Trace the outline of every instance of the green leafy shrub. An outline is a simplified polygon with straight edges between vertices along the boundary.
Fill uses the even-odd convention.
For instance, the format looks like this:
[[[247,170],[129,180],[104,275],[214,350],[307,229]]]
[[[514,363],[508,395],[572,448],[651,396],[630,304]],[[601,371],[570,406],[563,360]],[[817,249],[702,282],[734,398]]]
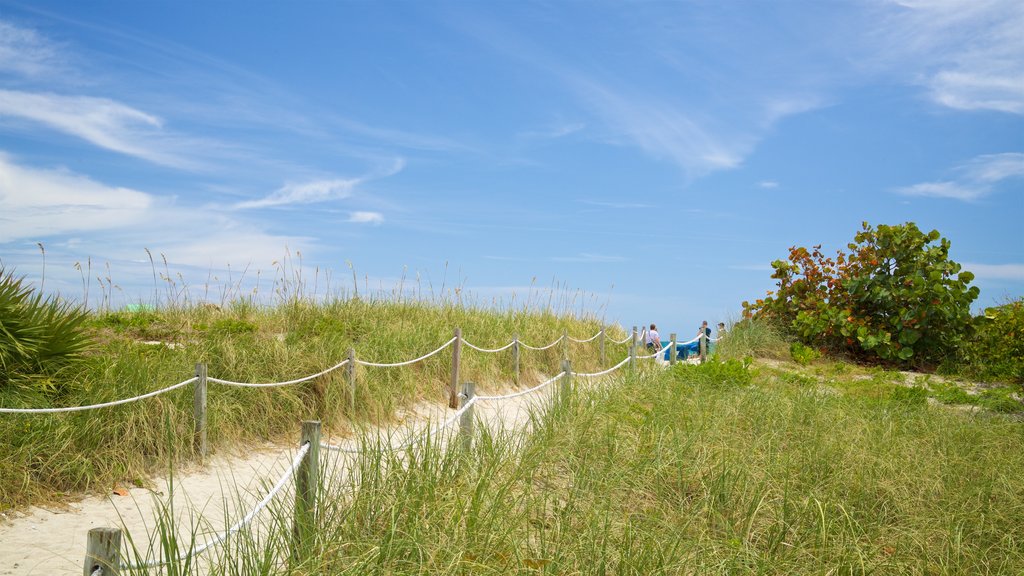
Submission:
[[[984,314],[973,319],[975,335],[965,347],[954,370],[985,381],[1006,381],[1018,384],[1024,384],[1024,298],[1018,298],[1003,305],[986,309]]]
[[[16,383],[39,387],[48,391],[56,387],[50,377],[81,356],[89,346],[91,341],[84,329],[88,314],[82,308],[66,302],[56,297],[44,297],[25,284],[23,277],[17,277],[0,267],[0,389],[9,387]]]
[[[790,346],[790,355],[797,363],[805,366],[821,357],[818,351],[799,342],[793,342]]]
[[[835,259],[825,257],[818,245],[811,249],[792,247],[787,261],[777,260],[772,263],[778,290],[769,292],[767,298],[743,303],[745,316],[778,322],[805,344],[823,345],[831,350],[862,358],[874,358],[901,363],[937,363],[958,347],[971,330],[970,304],[977,298],[980,289],[969,285],[975,276],[948,258],[950,243],[935,230],[925,234],[912,222],[894,226],[881,225],[876,229],[865,222],[848,247],[849,253],[838,251]]]

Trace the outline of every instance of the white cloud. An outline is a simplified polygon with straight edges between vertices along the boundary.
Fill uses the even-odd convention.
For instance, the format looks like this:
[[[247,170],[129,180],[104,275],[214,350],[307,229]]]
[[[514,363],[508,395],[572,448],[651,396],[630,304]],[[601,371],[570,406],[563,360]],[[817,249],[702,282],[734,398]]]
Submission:
[[[991,110],[1024,115],[1024,4],[1018,0],[972,0],[968,1],[922,2],[901,1],[898,13],[891,20],[891,34],[895,43],[895,56],[909,54],[919,58],[920,76],[934,101],[950,108],[965,110]]]
[[[1007,179],[1024,177],[1024,153],[1001,153],[1003,154],[981,155],[953,169],[955,177],[947,180],[920,183],[896,189],[896,192],[904,195],[949,198],[965,201],[976,200],[992,192],[995,185]]]
[[[582,122],[572,122],[570,123],[559,123],[537,130],[526,131],[519,134],[520,138],[544,140],[552,140],[568,136],[586,129],[586,124]]]
[[[246,201],[235,204],[232,208],[241,209],[261,208],[294,204],[306,204],[331,200],[343,199],[351,196],[356,185],[363,180],[359,178],[343,179],[320,180],[301,183],[291,183],[283,186],[268,196],[258,200]]]
[[[391,166],[360,177],[345,179],[326,179],[297,183],[286,184],[271,194],[261,199],[240,202],[233,205],[233,209],[244,209],[263,208],[296,204],[307,204],[348,198],[352,196],[357,186],[369,180],[387,177],[397,174],[405,167],[405,161],[401,158],[397,158],[392,161]]]
[[[990,264],[968,263],[964,262],[962,265],[963,270],[972,271],[978,279],[995,280],[1024,280],[1024,264],[1011,263],[1003,264]]]
[[[775,181],[766,180],[758,182],[758,186],[765,189],[774,189],[779,187],[779,183]]]
[[[354,223],[358,223],[379,224],[383,223],[384,219],[383,215],[379,212],[365,211],[356,211],[351,213],[350,217],[348,221]]]
[[[0,21],[0,72],[13,73],[31,78],[48,74],[62,67],[57,48],[34,30],[16,26],[6,22]]]
[[[37,93],[0,89],[0,116],[31,121],[82,139],[96,146],[163,165],[182,168],[194,168],[199,164],[172,150],[181,147],[185,143],[175,143],[163,130],[163,121],[155,116],[110,99],[84,96],[67,96],[48,93]]]
[[[100,230],[121,227],[139,222],[154,203],[154,198],[145,193],[125,188],[108,186],[62,169],[48,170],[19,166],[0,152],[0,243],[18,239],[38,239],[62,233]]]

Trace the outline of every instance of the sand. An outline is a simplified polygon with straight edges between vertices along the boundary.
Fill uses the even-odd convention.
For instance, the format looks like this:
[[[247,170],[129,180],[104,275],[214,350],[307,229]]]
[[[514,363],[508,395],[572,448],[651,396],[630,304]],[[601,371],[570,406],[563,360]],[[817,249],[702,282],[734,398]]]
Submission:
[[[58,509],[34,507],[24,511],[4,514],[0,519],[0,576],[82,574],[87,531],[95,527],[120,527],[132,534],[138,548],[147,547],[161,497],[168,493],[170,481],[174,484],[173,511],[187,526],[190,514],[203,518],[203,527],[198,543],[224,530],[226,513],[234,522],[255,505],[288,467],[296,451],[296,446],[264,444],[242,447],[233,453],[218,453],[209,458],[205,466],[175,472],[173,477],[151,478],[152,489],[125,487],[122,495],[113,492],[102,496],[90,496]],[[557,383],[535,393],[501,401],[481,401],[475,405],[475,417],[495,430],[524,431],[528,426],[530,412],[546,405]],[[442,405],[422,403],[398,415],[397,424],[375,431],[396,445],[410,434],[422,433],[449,418],[455,412]],[[346,473],[346,459],[337,452],[323,451],[323,458],[337,460],[322,464],[334,473]],[[327,437],[323,442],[354,447],[355,440]],[[507,386],[500,389],[479,389],[477,394],[500,394],[511,390]],[[286,490],[278,498],[295,498]]]

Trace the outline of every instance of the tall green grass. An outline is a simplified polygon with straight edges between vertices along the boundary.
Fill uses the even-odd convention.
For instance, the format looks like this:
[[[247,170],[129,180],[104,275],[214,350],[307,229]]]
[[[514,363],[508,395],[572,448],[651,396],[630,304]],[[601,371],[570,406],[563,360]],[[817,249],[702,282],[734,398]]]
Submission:
[[[1024,548],[1019,523],[1024,514],[1024,428],[1020,422],[996,414],[969,415],[894,396],[847,395],[799,385],[763,387],[741,362],[626,376],[538,416],[529,435],[496,435],[483,429],[469,454],[433,442],[397,454],[371,448],[357,460],[350,476],[325,471],[316,541],[308,543],[299,562],[287,562],[289,513],[286,506],[275,511],[271,523],[282,530],[260,537],[270,548],[257,548],[254,538],[242,535],[209,566],[212,574],[1015,574],[1024,573]]]
[[[62,372],[61,396],[14,394],[0,389],[0,405],[7,407],[75,406],[133,397],[192,377],[196,363],[207,363],[210,376],[239,381],[282,381],[318,372],[345,359],[348,347],[354,347],[359,358],[379,362],[396,362],[420,356],[450,339],[458,325],[467,341],[490,349],[509,342],[515,332],[527,344],[547,344],[567,330],[573,336],[589,336],[601,329],[598,320],[558,315],[549,310],[523,310],[461,306],[452,302],[429,303],[358,299],[319,301],[294,298],[269,308],[243,299],[225,307],[207,305],[93,313],[88,322],[96,345],[84,361]],[[0,415],[0,510],[77,492],[108,489],[116,482],[142,483],[171,458],[176,465],[195,458],[191,445],[193,422],[190,385],[159,396],[113,408],[53,415]],[[250,389],[210,384],[208,404],[209,439],[214,450],[242,447],[253,441],[277,440],[290,436],[301,419],[320,419],[331,433],[346,433],[354,422],[377,422],[389,419],[397,408],[422,400],[444,401],[451,371],[451,353],[447,350],[419,364],[402,368],[359,368],[354,412],[349,409],[348,387],[341,370],[302,384],[270,389]],[[511,351],[485,355],[463,346],[461,380],[490,385],[512,382]],[[564,348],[557,346],[547,351],[521,350],[523,384],[557,371]],[[566,351],[578,370],[601,369],[596,341],[588,344],[569,343]],[[626,348],[607,343],[608,364],[625,356]],[[166,428],[174,441],[168,445]]]

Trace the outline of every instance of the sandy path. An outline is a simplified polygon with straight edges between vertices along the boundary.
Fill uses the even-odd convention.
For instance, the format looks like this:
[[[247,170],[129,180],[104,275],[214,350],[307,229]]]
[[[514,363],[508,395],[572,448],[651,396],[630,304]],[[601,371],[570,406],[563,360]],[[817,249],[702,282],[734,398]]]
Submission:
[[[139,548],[146,547],[147,535],[154,525],[157,496],[168,493],[168,478],[156,478],[151,482],[158,494],[142,488],[130,488],[127,495],[90,496],[63,509],[55,510],[34,507],[20,514],[8,514],[0,519],[0,576],[82,574],[87,531],[95,527],[122,527],[133,535]],[[208,524],[198,538],[199,544],[224,529],[226,513],[234,522],[266,494],[266,486],[275,482],[289,465],[296,450],[295,446],[267,445],[248,447],[240,454],[219,454],[212,457],[205,467],[177,472],[174,477],[174,512],[188,524],[190,514],[202,517]],[[534,393],[502,401],[481,401],[474,405],[475,417],[495,430],[523,430],[528,424],[531,411],[543,407],[557,387],[556,383]],[[421,432],[444,421],[455,412],[442,405],[420,404],[398,416],[398,425],[378,432],[397,445],[411,433]],[[326,469],[344,472],[346,458],[336,452],[322,451],[323,458],[335,458],[336,462],[325,462]],[[324,442],[355,447],[351,439],[325,438]],[[477,394],[499,394],[509,390],[482,389]],[[291,493],[281,493],[277,498],[292,498]]]

